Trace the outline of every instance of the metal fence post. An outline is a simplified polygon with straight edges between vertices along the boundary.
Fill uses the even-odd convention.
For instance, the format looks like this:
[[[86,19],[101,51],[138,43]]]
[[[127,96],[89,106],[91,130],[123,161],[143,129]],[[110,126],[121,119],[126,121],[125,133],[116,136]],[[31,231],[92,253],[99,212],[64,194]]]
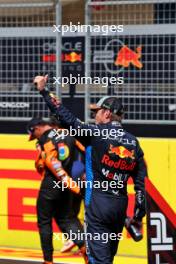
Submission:
[[[57,77],[61,77],[62,73],[61,66],[61,57],[62,41],[62,32],[57,32],[56,35],[56,75]],[[56,9],[56,24],[57,26],[62,24],[62,8],[60,2],[60,0],[57,0]],[[61,88],[57,82],[56,85],[56,93],[61,99],[61,92],[62,94]]]
[[[90,77],[90,65],[91,61],[90,42],[90,31],[88,30],[86,35],[85,36],[85,77]],[[85,122],[87,122],[90,118],[90,112],[89,108],[90,102],[90,90],[89,84],[85,84]],[[85,0],[85,24],[88,25],[89,25],[91,20],[90,17],[90,13],[89,0]]]

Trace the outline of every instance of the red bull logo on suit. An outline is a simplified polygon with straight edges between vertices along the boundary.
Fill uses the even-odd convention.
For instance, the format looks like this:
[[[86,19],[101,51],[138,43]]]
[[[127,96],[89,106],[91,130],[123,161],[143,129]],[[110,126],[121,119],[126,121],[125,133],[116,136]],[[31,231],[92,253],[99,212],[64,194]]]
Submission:
[[[128,158],[135,159],[134,152],[134,150],[131,151],[127,149],[123,146],[119,146],[115,147],[112,145],[110,145],[110,149],[109,152],[110,154],[114,154],[118,156],[123,159],[124,158]]]

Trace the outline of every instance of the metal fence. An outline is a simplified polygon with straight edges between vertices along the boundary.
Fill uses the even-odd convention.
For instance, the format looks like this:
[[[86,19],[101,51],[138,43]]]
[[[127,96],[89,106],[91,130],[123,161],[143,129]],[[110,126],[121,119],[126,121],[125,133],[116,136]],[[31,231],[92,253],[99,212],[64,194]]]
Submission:
[[[176,0],[128,0],[110,1],[86,0],[86,24],[91,25],[94,30],[98,24],[100,28],[100,32],[88,30],[85,43],[85,77],[108,77],[108,86],[99,84],[86,85],[86,94],[83,85],[76,85],[76,97],[85,95],[86,121],[90,121],[90,114],[87,106],[105,95],[114,95],[121,98],[126,107],[125,121],[129,123],[175,123],[176,115],[176,66],[175,62],[176,50]],[[61,76],[61,46],[66,42],[72,43],[71,39],[77,36],[77,40],[83,47],[85,33],[79,38],[79,34],[67,34],[67,38],[61,40],[61,33],[53,31],[53,25],[61,25],[61,5],[59,0],[15,0],[13,5],[11,0],[0,0],[0,119],[10,120],[15,119],[26,120],[34,116],[41,115],[48,118],[49,113],[41,98],[35,90],[32,84],[32,80],[35,75],[49,73],[51,83],[53,76]],[[66,70],[62,69],[63,74],[71,73],[84,75],[84,49],[82,46],[76,53],[81,60],[75,63],[71,62],[69,67],[67,61],[62,63]],[[103,32],[103,25],[123,25],[123,32]],[[114,84],[109,81],[110,77],[124,77],[124,84]],[[57,94],[60,94],[59,84],[48,83]],[[61,95],[69,97],[69,87],[65,87]],[[73,56],[75,51],[64,51]]]
[[[148,123],[171,124],[175,123],[176,117],[176,20],[176,0],[152,0],[128,1],[122,0],[120,1],[86,0],[86,24],[91,25],[94,30],[89,30],[86,39],[86,76],[97,77],[108,77],[109,80],[112,77],[123,77],[123,84],[115,84],[109,81],[108,86],[96,85],[92,86],[86,85],[86,109],[90,103],[94,103],[101,97],[107,95],[114,95],[121,98],[126,108],[125,120],[129,123]],[[123,25],[123,31],[115,32],[109,30],[106,35],[103,30],[103,25]],[[90,121],[90,114],[88,110],[86,112],[86,120]],[[101,30],[97,33],[95,29],[97,25],[101,25]]]
[[[9,120],[17,119],[24,120],[30,119],[33,116],[39,116],[48,117],[49,113],[44,103],[38,93],[34,88],[32,83],[34,75],[43,75],[48,73],[52,82],[52,76],[61,76],[60,58],[61,48],[61,34],[58,32],[54,32],[53,25],[61,25],[61,9],[59,1],[51,0],[17,0],[12,3],[12,1],[2,0],[0,2],[0,119]],[[58,95],[59,92],[59,88],[57,84],[53,89]]]

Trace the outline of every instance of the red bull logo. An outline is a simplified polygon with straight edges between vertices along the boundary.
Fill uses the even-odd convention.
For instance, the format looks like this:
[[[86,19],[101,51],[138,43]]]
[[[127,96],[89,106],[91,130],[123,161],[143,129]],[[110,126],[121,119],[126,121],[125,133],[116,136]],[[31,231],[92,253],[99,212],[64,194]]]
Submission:
[[[66,61],[74,63],[75,62],[81,62],[82,60],[82,54],[79,54],[75,52],[71,52],[70,54],[65,54],[64,59],[65,63]]]
[[[109,155],[110,154],[114,154],[118,156],[123,159],[126,158],[128,158],[135,159],[134,152],[134,150],[130,151],[123,146],[119,146],[115,147],[112,145],[110,145]]]
[[[143,65],[139,59],[141,58],[142,52],[142,48],[143,47],[139,46],[136,48],[136,52],[129,48],[128,46],[124,45],[119,51],[117,55],[116,62],[115,60],[115,65],[118,66],[129,67],[130,63],[136,67],[140,69],[144,66]]]
[[[125,160],[120,159],[117,161],[112,160],[109,156],[110,155],[104,154],[104,156],[102,158],[101,163],[111,168],[113,168],[123,170],[132,171],[136,165],[136,162],[131,162],[129,163]]]
[[[69,62],[73,63],[78,62],[82,62],[82,54],[79,54],[75,52],[70,52],[72,53],[66,54],[62,53],[62,58],[61,56],[62,62]],[[56,62],[56,54],[44,54],[46,55],[42,55],[42,62],[47,62],[45,63],[52,62]]]

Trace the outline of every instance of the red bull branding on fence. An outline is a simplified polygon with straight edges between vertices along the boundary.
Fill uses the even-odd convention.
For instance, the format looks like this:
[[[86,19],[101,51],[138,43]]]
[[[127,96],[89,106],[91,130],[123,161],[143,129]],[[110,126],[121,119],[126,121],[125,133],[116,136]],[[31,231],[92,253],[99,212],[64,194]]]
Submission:
[[[130,64],[131,64],[136,67],[140,69],[144,66],[143,65],[139,59],[141,58],[142,52],[142,48],[143,47],[139,46],[136,48],[136,52],[131,49],[126,45],[124,45],[119,51],[117,55],[117,57],[115,63],[116,66],[122,66],[126,68],[130,66]]]
[[[70,54],[65,54],[65,56],[64,61],[67,62],[67,61],[72,63],[77,62],[81,62],[82,60],[82,54],[79,54],[75,52],[71,52]]]
[[[106,43],[102,49],[97,48],[93,53],[93,63],[98,64],[103,64],[104,66],[105,71],[110,73],[112,75],[117,75],[121,72],[122,72],[126,69],[130,68],[130,69],[135,67],[136,69],[140,70],[143,68],[143,64],[141,60],[142,58],[142,45],[130,45],[130,48],[123,40],[119,39],[115,39],[113,38],[106,42]]]

